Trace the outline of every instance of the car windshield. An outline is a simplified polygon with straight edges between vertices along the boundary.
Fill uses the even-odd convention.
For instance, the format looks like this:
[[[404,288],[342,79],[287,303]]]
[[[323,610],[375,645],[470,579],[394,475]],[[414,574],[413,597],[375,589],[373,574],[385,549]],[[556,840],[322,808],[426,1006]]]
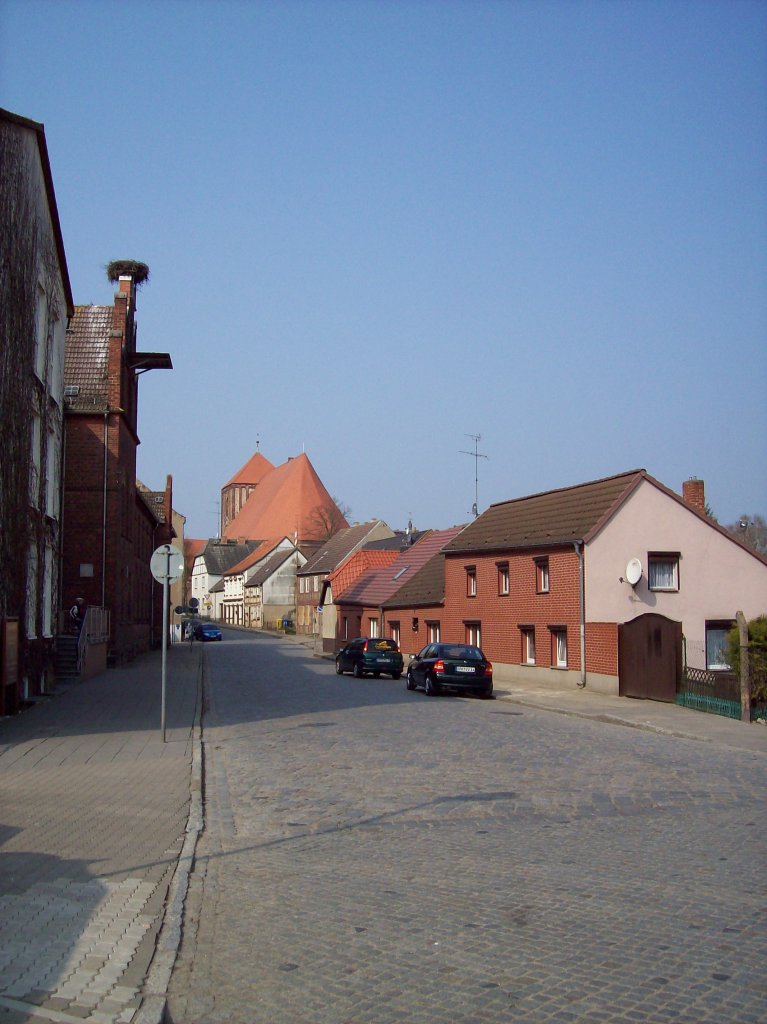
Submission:
[[[452,645],[445,645],[440,650],[440,657],[451,659],[472,660],[483,660],[482,652],[476,647],[472,646],[457,644]]]

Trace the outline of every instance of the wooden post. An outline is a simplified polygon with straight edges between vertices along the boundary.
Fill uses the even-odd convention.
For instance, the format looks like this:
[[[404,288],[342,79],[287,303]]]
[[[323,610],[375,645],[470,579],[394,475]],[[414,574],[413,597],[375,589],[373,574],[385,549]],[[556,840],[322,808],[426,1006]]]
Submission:
[[[741,710],[741,720],[750,722],[750,670],[748,628],[744,614],[738,610],[736,617],[739,635],[740,657],[740,688]]]

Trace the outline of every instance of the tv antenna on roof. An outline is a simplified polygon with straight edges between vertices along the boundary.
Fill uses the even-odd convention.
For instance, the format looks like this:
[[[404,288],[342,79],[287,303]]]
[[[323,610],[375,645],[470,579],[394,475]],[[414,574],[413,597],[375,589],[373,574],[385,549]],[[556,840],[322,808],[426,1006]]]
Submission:
[[[479,458],[489,459],[487,455],[478,452],[478,443],[482,439],[480,434],[475,435],[471,434],[465,434],[474,441],[474,452],[461,450],[460,453],[469,455],[475,459],[475,501],[473,505],[472,512],[475,518],[479,516],[478,507],[478,462]]]

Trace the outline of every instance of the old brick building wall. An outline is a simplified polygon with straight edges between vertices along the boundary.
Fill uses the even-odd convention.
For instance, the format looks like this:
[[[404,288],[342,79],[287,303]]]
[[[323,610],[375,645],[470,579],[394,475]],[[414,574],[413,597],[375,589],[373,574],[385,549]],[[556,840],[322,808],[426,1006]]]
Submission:
[[[52,677],[56,615],[59,601],[58,570],[60,547],[60,482],[63,429],[63,376],[64,336],[68,318],[74,311],[43,125],[0,109],[0,240],[4,256],[0,270],[0,417],[3,445],[0,473],[0,634],[4,680],[0,690],[0,715],[16,711],[24,697],[43,693]]]
[[[66,448],[64,470],[64,522],[63,595],[66,604],[82,596],[89,605],[106,608],[110,616],[109,658],[113,663],[129,659],[160,641],[162,588],[154,581],[149,567],[153,549],[172,540],[172,483],[167,479],[162,516],[154,513],[137,488],[136,469],[138,394],[138,370],[170,367],[167,354],[136,352],[136,281],[132,273],[121,274],[112,306],[77,306],[68,332],[65,372],[66,396]]]

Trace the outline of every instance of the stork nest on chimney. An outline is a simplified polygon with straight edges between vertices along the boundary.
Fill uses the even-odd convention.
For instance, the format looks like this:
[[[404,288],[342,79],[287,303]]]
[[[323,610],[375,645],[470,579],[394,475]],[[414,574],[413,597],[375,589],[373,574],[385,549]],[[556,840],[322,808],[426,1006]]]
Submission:
[[[117,282],[121,276],[131,276],[137,286],[142,284],[149,279],[149,268],[145,263],[133,260],[117,260],[109,263],[106,268],[108,278],[110,282]]]

